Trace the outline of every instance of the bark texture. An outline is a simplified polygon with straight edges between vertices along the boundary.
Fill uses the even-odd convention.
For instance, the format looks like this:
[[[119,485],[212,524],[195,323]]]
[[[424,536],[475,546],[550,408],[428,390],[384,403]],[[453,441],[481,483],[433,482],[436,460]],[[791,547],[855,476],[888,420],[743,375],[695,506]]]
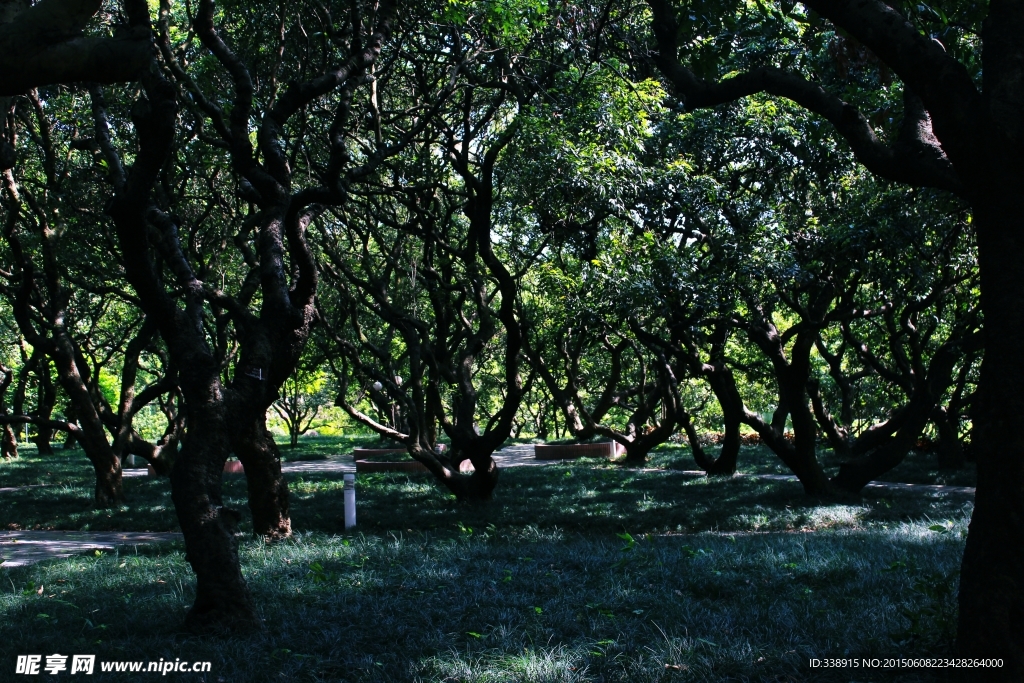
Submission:
[[[291,535],[291,521],[289,516],[288,491],[281,469],[281,456],[276,443],[266,427],[264,413],[252,417],[236,434],[233,450],[243,465],[248,485],[249,504],[253,517],[254,532],[269,540],[279,540]]]

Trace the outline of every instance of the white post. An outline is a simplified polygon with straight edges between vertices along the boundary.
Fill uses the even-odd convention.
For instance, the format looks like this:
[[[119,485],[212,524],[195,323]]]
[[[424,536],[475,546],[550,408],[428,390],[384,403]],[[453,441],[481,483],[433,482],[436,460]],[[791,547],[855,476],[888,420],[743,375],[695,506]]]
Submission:
[[[354,527],[356,523],[355,479],[355,474],[344,474],[343,478],[344,482],[343,490],[344,500],[344,528],[347,530]]]

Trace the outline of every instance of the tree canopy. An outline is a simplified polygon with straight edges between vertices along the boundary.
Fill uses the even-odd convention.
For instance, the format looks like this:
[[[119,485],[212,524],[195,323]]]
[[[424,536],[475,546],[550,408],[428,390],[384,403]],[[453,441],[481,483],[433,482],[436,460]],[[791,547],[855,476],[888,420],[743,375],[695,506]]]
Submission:
[[[110,505],[121,497],[121,461],[134,453],[168,474],[198,587],[189,622],[197,628],[257,628],[256,612],[238,567],[235,512],[222,505],[219,473],[232,452],[244,463],[256,533],[273,540],[291,534],[287,487],[266,415],[275,406],[296,439],[328,398],[357,424],[403,446],[462,500],[486,501],[500,482],[492,454],[515,434],[616,441],[632,466],[669,438],[686,438],[698,466],[710,474],[735,473],[742,440],[758,439],[780,457],[812,496],[849,495],[896,465],[922,440],[935,442],[944,467],[977,461],[979,491],[961,577],[959,646],[965,655],[1005,657],[1009,681],[1024,668],[1024,569],[1016,552],[1024,533],[1024,432],[1012,428],[1024,412],[1024,273],[1021,264],[1021,10],[1012,2],[648,0],[574,5],[521,0],[408,3],[78,2],[43,0],[0,4],[0,167],[3,171],[0,312],[6,344],[0,362],[3,453],[15,457],[18,433],[29,425],[41,449],[61,430],[81,444],[97,473],[96,503]],[[829,479],[819,462],[823,447],[843,455],[844,465]]]

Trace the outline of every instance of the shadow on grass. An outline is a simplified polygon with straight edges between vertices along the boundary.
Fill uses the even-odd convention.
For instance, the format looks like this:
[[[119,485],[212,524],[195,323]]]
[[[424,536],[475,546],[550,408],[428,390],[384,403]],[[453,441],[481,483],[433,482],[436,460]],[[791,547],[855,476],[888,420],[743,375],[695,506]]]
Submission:
[[[109,509],[95,507],[93,500],[93,484],[66,485],[26,489],[0,494],[3,504],[0,508],[0,530],[33,529],[51,529],[85,531],[180,531],[170,495],[170,487],[168,479],[143,477],[124,480],[125,503]],[[228,496],[228,503],[236,507],[245,504],[245,483],[237,478],[226,478],[225,492]]]
[[[961,468],[953,470],[939,468],[935,453],[911,451],[897,467],[881,476],[877,481],[975,487],[976,483],[976,468],[974,463],[968,462]],[[738,472],[746,474],[778,474],[791,475],[792,473],[778,457],[763,445],[741,447],[738,462]],[[650,466],[669,470],[698,470],[689,448],[674,444],[665,444],[654,451],[649,458]],[[830,448],[819,448],[818,458],[828,477],[837,474],[841,460]],[[713,457],[717,457],[720,446],[710,446],[707,450]]]
[[[848,671],[807,671],[809,657],[949,655],[955,617],[956,575],[971,507],[967,496],[892,492],[839,501],[809,499],[795,482],[702,478],[676,472],[628,470],[587,461],[504,470],[492,504],[459,504],[427,475],[379,474],[359,476],[357,533],[342,533],[342,479],[340,475],[289,476],[296,538],[271,547],[242,535],[243,571],[268,628],[252,638],[198,638],[178,630],[194,596],[194,580],[178,545],[104,552],[0,571],[0,636],[10,654],[94,653],[101,660],[210,660],[214,665],[206,681],[597,681],[849,680]],[[4,494],[0,522],[74,529],[177,530],[166,479],[126,479],[127,505],[100,511],[91,506],[91,481]],[[224,478],[225,502],[246,514],[244,477]],[[933,680],[933,676],[903,670],[900,675],[860,671],[857,680]],[[97,671],[96,680],[122,680],[124,675]],[[197,681],[197,675],[175,673],[176,680]]]
[[[822,501],[805,495],[797,482],[759,480],[747,477],[709,479],[666,471],[638,471],[596,466],[601,463],[581,461],[560,465],[504,469],[493,502],[476,505],[459,504],[426,474],[371,474],[358,477],[357,491],[359,528],[374,530],[446,530],[456,533],[462,528],[534,526],[584,532],[689,533],[701,531],[787,531],[859,528],[917,519],[943,520],[959,513],[970,499],[964,495],[895,491],[873,491],[861,498]],[[110,509],[94,508],[91,484],[31,488],[2,494],[4,506],[0,507],[0,529],[55,529],[105,531],[179,531],[167,479],[133,478],[125,480],[126,504]],[[343,483],[341,474],[288,475],[293,526],[298,530],[340,533],[343,529]],[[224,503],[244,513],[243,532],[250,532],[245,478],[227,475],[223,481]]]
[[[455,537],[428,532],[348,535],[304,534],[273,547],[249,540],[242,543],[243,570],[266,624],[265,632],[246,638],[198,638],[178,630],[192,598],[192,579],[179,548],[139,549],[69,559],[0,573],[0,637],[13,654],[92,653],[102,660],[210,660],[213,668],[206,681],[570,681],[611,682],[761,680],[847,681],[849,671],[808,672],[807,659],[852,655],[921,657],[949,654],[956,577],[966,520],[960,517],[943,535],[918,524],[827,534],[617,536],[605,533],[580,534],[534,527],[461,532]],[[859,672],[858,680],[934,680],[902,670],[891,674]],[[123,680],[124,674],[103,674],[97,665],[95,680]],[[939,584],[951,586],[953,593],[921,589]],[[175,674],[175,680],[200,681],[195,675]]]
[[[710,479],[669,472],[652,472],[590,468],[585,462],[562,466],[505,469],[493,502],[477,505],[462,504],[436,487],[429,475],[381,474],[359,476],[357,490],[358,521],[363,529],[420,530],[526,526],[590,533],[689,533],[701,531],[787,531],[865,528],[916,519],[942,520],[962,514],[970,499],[963,495],[895,491],[875,492],[863,497],[839,501],[819,500],[805,495],[797,482],[755,480],[747,477]],[[341,477],[292,482],[293,522],[297,528],[341,533],[343,496]]]
[[[0,488],[43,485],[50,486],[77,485],[96,481],[91,464],[80,448],[70,449],[56,448],[54,454],[40,457],[35,446],[30,447],[22,445],[19,448],[19,457],[8,461],[0,459]]]

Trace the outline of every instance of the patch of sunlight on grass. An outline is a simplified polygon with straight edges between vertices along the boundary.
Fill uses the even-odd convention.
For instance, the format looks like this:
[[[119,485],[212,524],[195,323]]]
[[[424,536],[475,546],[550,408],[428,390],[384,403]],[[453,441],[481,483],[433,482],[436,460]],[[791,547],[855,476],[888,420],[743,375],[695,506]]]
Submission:
[[[870,510],[866,506],[843,505],[830,505],[813,508],[805,513],[812,528],[824,530],[837,527],[856,528],[862,525],[863,519]]]
[[[588,674],[581,653],[563,646],[527,648],[518,653],[495,649],[472,652],[461,652],[453,649],[447,653],[423,659],[417,667],[417,672],[431,680],[459,681],[463,683],[494,683],[511,680],[523,683],[574,683],[593,680]]]

